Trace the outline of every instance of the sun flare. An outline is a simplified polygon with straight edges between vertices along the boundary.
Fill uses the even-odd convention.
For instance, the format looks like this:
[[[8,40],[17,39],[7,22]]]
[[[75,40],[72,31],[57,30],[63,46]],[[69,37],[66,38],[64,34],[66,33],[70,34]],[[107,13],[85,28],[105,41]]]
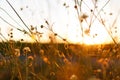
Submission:
[[[112,41],[110,36],[104,27],[105,26],[103,26],[100,24],[95,24],[97,25],[92,26],[89,32],[89,33],[84,32],[83,38],[82,36],[81,38],[80,33],[76,31],[72,30],[74,29],[67,31],[70,33],[74,33],[74,34],[70,34],[69,38],[71,42],[76,43],[83,43],[88,45],[101,44],[106,44],[111,42]],[[75,34],[79,34],[78,36],[73,35]]]

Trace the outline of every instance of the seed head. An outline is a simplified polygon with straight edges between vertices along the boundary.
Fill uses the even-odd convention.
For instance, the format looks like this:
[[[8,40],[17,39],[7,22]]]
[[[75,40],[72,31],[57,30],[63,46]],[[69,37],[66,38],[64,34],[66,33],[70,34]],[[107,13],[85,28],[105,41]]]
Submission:
[[[42,28],[45,26],[41,25],[41,29]]]
[[[77,9],[77,5],[75,5],[74,8]]]
[[[24,54],[31,52],[30,48],[28,47],[24,47],[23,49],[23,53],[26,53]]]
[[[57,33],[54,33],[55,36],[57,36]]]

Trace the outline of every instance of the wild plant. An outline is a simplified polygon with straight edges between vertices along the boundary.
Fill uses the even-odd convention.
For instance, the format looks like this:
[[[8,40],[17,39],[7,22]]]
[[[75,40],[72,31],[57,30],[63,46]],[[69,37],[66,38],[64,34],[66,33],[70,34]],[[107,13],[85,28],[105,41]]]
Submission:
[[[48,44],[42,44],[41,41],[41,37],[42,37],[44,33],[39,32],[37,28],[31,24],[29,27],[15,9],[13,5],[9,2],[11,1],[6,0],[6,1],[18,17],[25,27],[26,29],[23,27],[12,18],[7,12],[7,11],[0,7],[0,11],[1,10],[11,18],[14,22],[18,24],[19,28],[10,23],[1,16],[0,15],[0,19],[11,26],[10,32],[8,33],[9,39],[5,39],[7,38],[3,35],[5,34],[0,33],[0,37],[2,41],[0,49],[5,53],[3,57],[1,58],[0,65],[1,67],[1,65],[5,67],[4,69],[9,70],[10,79],[13,80],[17,80],[15,79],[22,80],[37,80],[35,79],[42,80],[89,80],[90,76],[95,76],[104,80],[115,79],[119,79],[119,74],[120,67],[119,69],[118,64],[116,61],[116,56],[119,61],[119,55],[120,57],[119,50],[119,46],[117,41],[114,36],[113,37],[112,31],[116,24],[118,15],[113,22],[111,27],[108,27],[104,20],[105,19],[101,16],[105,16],[104,11],[105,6],[111,1],[109,0],[106,1],[103,6],[99,7],[98,5],[99,1],[97,0],[91,0],[91,5],[92,3],[93,7],[89,6],[84,0],[74,0],[74,5],[73,7],[76,11],[77,19],[79,22],[80,30],[81,30],[80,34],[81,34],[83,40],[81,45],[73,45],[65,38],[64,38],[57,33],[55,33],[53,29],[53,25],[47,20],[44,21],[45,25],[41,24],[40,27],[42,29],[44,28],[50,31]],[[110,46],[106,51],[105,46],[101,47],[94,52],[93,53],[91,49],[95,50],[94,49],[83,43],[85,35],[94,38],[98,36],[97,32],[92,35],[90,34],[95,21],[99,21],[98,22],[106,31],[112,40],[115,46]],[[33,43],[20,43],[25,40],[23,38],[22,40],[18,42],[13,40],[13,29],[16,29],[22,33],[26,34],[35,42]],[[96,63],[95,64],[99,65],[95,71],[93,68],[94,67],[92,63],[91,58],[95,58]],[[63,41],[62,43],[64,44],[60,44],[56,41],[58,36]],[[69,8],[69,7],[68,3],[64,3],[63,5],[65,8]],[[82,8],[87,7],[87,12]],[[114,15],[110,11],[110,16]],[[83,26],[86,24],[87,28]],[[100,73],[99,77],[97,74]]]

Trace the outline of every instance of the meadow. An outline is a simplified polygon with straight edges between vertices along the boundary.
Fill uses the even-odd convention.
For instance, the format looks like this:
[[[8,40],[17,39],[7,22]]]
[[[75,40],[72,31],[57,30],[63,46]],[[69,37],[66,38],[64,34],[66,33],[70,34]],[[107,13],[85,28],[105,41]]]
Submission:
[[[0,46],[0,53],[1,51],[0,58],[0,80],[119,80],[120,78],[120,61],[120,49],[119,45],[110,44],[102,45],[88,45],[82,44],[84,45],[72,44],[55,44],[51,43],[47,44],[33,43],[25,43],[10,41],[12,42],[1,43]]]
[[[99,5],[100,1],[96,0],[92,0],[90,1],[91,5],[90,5],[84,0],[73,0],[74,4],[72,6],[72,9],[74,9],[76,13],[75,16],[76,17],[79,24],[78,26],[80,30],[80,32],[78,29],[78,32],[76,36],[80,36],[82,42],[79,44],[75,44],[71,42],[70,43],[68,38],[63,38],[60,34],[54,31],[54,24],[49,21],[50,20],[45,19],[43,20],[43,24],[39,24],[39,26],[34,25],[26,24],[24,19],[22,17],[17,11],[13,4],[8,0],[6,0],[6,2],[16,15],[23,25],[24,26],[20,26],[20,25],[4,8],[0,7],[0,10],[5,14],[14,22],[19,26],[16,26],[8,21],[7,20],[4,16],[0,15],[0,19],[11,27],[7,37],[1,32],[0,33],[0,41],[1,39],[0,46],[0,80],[120,80],[120,49],[118,28],[119,26],[116,27],[117,22],[119,15],[119,14],[114,18],[112,22],[106,21],[111,19],[114,14],[111,12],[105,12],[104,8],[109,4],[110,0],[106,0],[103,5]],[[22,39],[18,40],[14,40],[14,29],[20,32],[25,37],[32,39],[32,42],[27,42]],[[100,41],[106,40],[106,36],[103,36],[107,34],[110,37],[111,43],[107,44],[107,40],[105,44]],[[64,9],[68,10],[71,6],[68,5],[65,1],[62,5]],[[47,43],[42,43],[41,38],[45,36],[49,38],[47,39],[49,39]],[[86,43],[87,42],[89,42],[92,38],[92,41],[97,43],[89,44],[89,45],[84,43],[84,39],[86,38],[87,37]],[[44,30],[44,29],[48,30],[48,36],[44,35],[45,32],[42,33],[38,30]],[[20,7],[20,13],[24,13],[24,8]],[[28,8],[32,6],[25,5],[25,10],[30,9]],[[67,34],[71,35],[72,39],[76,38],[70,34],[74,32],[70,32]],[[59,38],[61,42],[58,42],[58,38]],[[76,25],[72,27],[76,28]],[[98,31],[95,30],[98,28]],[[99,44],[95,44],[98,43],[99,41]],[[95,24],[98,23],[97,25]],[[103,29],[105,30],[100,30]]]

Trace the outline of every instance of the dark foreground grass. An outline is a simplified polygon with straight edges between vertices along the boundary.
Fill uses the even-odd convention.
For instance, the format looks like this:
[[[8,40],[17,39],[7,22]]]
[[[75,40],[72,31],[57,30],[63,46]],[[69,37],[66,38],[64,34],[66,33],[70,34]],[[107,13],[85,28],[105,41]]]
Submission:
[[[10,42],[2,42],[4,43],[0,43],[0,80],[120,80],[120,55],[120,49],[119,45],[110,44],[106,45],[87,45],[63,44],[54,44],[50,43],[46,44],[34,43],[30,43]]]

